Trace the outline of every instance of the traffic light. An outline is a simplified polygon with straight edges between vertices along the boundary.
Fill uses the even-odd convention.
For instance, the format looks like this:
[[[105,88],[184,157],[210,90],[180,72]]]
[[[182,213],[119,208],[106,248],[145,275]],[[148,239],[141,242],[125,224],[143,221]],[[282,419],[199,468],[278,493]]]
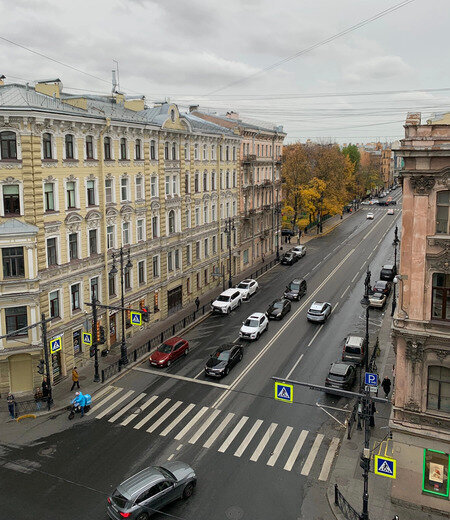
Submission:
[[[104,344],[106,342],[105,331],[104,327],[102,326],[100,326],[99,331],[99,341],[97,341],[101,344]]]
[[[45,365],[44,360],[41,359],[39,362],[39,364],[37,366],[38,373],[41,375],[43,375],[45,370]]]
[[[143,306],[142,305],[141,311],[142,309],[142,320],[145,322],[149,322],[149,311],[147,307]]]

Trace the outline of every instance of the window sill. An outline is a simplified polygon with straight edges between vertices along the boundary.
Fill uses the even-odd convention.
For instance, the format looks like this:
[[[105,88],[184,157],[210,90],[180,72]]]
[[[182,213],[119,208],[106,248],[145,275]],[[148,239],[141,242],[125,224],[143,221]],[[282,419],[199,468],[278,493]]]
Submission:
[[[85,158],[85,162],[88,162],[95,163],[99,162],[98,159],[92,158]]]
[[[21,276],[11,276],[3,277],[2,281],[7,282],[16,282],[22,281],[25,279],[25,275]]]
[[[119,159],[119,163],[130,163],[130,160],[128,159]]]
[[[9,163],[21,164],[23,160],[15,158],[11,158],[11,159],[6,158],[4,159],[0,159],[0,164]]]
[[[2,215],[2,217],[7,218],[16,218],[22,216],[20,213],[16,213],[12,214],[6,214]]]
[[[52,321],[52,325],[55,325],[53,324],[58,323],[62,321],[62,317],[60,316],[56,316],[54,317],[50,317],[51,321]]]
[[[79,161],[78,159],[70,158],[65,158],[67,159],[63,159],[63,163],[78,163]]]
[[[81,308],[76,308],[78,309],[72,309],[72,315],[74,316],[79,314],[83,311],[82,310]]]
[[[80,208],[76,207],[70,207],[66,208],[66,211],[80,211]]]
[[[41,159],[42,163],[56,163],[59,161],[56,159],[50,158],[46,159],[45,158]]]

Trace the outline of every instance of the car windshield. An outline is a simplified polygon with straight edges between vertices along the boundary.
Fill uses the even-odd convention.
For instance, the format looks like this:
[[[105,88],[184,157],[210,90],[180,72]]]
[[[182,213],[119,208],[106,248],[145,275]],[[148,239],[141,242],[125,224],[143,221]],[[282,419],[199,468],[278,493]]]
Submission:
[[[345,353],[354,354],[361,354],[361,349],[358,347],[347,346],[345,350],[347,352]]]
[[[214,357],[221,361],[228,361],[228,360],[230,356],[230,352],[228,351],[216,351],[214,355]]]
[[[330,371],[329,377],[335,380],[339,381],[343,381],[345,378],[345,376],[337,374],[331,373]]]
[[[172,349],[172,346],[164,343],[158,347],[158,351],[162,353],[170,353]]]
[[[298,283],[290,283],[288,287],[290,289],[288,290],[294,291],[299,290],[300,284]]]
[[[127,498],[126,498],[116,489],[113,494],[112,497],[113,501],[121,508],[125,508],[127,502]]]
[[[308,313],[312,315],[321,315],[323,311],[314,309],[309,309]]]
[[[283,307],[283,303],[281,302],[276,302],[273,304],[273,308],[275,309],[279,309]]]
[[[222,302],[227,302],[229,301],[229,297],[228,296],[220,295],[217,299],[217,301]]]
[[[175,481],[177,480],[173,474],[168,470],[162,467],[157,467],[158,471],[159,469],[163,475],[170,480]]]
[[[376,299],[380,300],[384,298],[384,295],[380,293],[376,293],[372,295],[373,300],[374,299]]]
[[[381,290],[385,288],[386,286],[387,285],[383,282],[377,282],[374,287],[378,289],[382,289]]]
[[[244,326],[255,328],[258,327],[259,323],[260,322],[256,319],[248,319],[244,322]]]
[[[247,289],[249,285],[250,284],[246,283],[240,282],[242,283],[239,283],[237,287],[239,288],[246,289]]]

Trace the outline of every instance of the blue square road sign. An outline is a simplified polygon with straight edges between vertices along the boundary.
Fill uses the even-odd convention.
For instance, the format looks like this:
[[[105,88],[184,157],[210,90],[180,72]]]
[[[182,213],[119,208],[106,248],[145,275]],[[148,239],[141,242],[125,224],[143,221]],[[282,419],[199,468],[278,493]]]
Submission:
[[[130,316],[130,320],[132,325],[142,325],[142,313],[138,312],[131,311]]]
[[[374,467],[375,474],[386,477],[396,479],[396,459],[376,455],[375,458],[375,469]]]
[[[372,386],[378,386],[378,375],[373,373],[370,373],[366,372],[365,375],[365,385]]]
[[[275,382],[275,399],[278,400],[285,402],[292,403],[293,401],[293,385],[285,383]]]

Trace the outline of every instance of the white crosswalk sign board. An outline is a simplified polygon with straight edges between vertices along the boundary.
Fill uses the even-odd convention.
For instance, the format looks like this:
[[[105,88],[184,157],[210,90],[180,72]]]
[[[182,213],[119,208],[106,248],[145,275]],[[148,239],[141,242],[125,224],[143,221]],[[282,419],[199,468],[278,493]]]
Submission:
[[[377,455],[375,457],[375,469],[374,467],[375,474],[395,479],[396,477],[396,461],[397,460]]]
[[[62,349],[62,337],[60,336],[50,340],[50,351],[52,354]]]
[[[276,382],[275,383],[275,399],[278,400],[285,402],[292,403],[293,401],[293,385],[284,383]]]
[[[92,344],[92,335],[91,333],[83,332],[82,339],[83,344],[86,345],[91,346]]]
[[[135,312],[131,311],[130,314],[130,320],[132,325],[138,325],[138,326],[142,325],[142,313],[138,312]]]

